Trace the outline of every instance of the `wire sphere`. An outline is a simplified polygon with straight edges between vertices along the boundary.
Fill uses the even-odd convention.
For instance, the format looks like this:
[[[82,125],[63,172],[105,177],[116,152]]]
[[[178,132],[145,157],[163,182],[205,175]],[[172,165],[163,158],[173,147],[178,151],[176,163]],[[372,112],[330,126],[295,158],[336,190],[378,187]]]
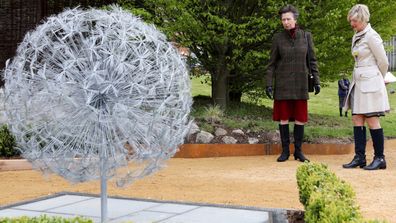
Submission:
[[[101,171],[105,171],[106,177],[117,179],[117,185],[122,186],[157,170],[165,160],[173,156],[187,133],[190,125],[189,114],[192,102],[190,90],[190,82],[186,65],[177,51],[166,39],[165,35],[136,17],[114,6],[109,10],[88,9],[90,10],[70,9],[55,16],[49,17],[46,22],[27,34],[17,50],[17,54],[6,66],[4,73],[5,81],[5,97],[6,114],[12,131],[17,139],[18,147],[25,158],[32,162],[33,166],[45,172],[56,173],[73,182],[81,182],[100,178]]]

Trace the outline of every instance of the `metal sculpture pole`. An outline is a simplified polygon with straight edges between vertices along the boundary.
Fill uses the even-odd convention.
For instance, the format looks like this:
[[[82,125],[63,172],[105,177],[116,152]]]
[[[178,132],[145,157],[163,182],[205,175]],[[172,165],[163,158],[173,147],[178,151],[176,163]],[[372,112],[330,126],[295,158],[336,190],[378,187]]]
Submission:
[[[106,174],[106,162],[105,158],[101,158],[100,160],[101,164],[101,177],[100,181],[101,185],[101,222],[107,222],[108,217],[108,214],[107,209],[108,211],[107,204],[107,178],[105,174]]]
[[[18,47],[16,56],[7,62],[4,72],[5,82],[5,108],[10,128],[17,140],[19,149],[24,157],[30,161],[34,167],[44,172],[55,173],[72,182],[82,182],[101,179],[102,222],[107,220],[107,179],[114,178],[118,186],[123,186],[156,171],[162,167],[162,163],[174,155],[189,129],[189,113],[192,102],[190,90],[190,82],[185,63],[176,50],[154,26],[146,24],[136,17],[115,6],[108,10],[88,9],[90,10],[70,9],[49,18],[34,30],[28,33]]]
[[[101,222],[103,223],[107,222],[108,218],[107,195],[107,188],[106,163],[106,158],[105,149],[102,149],[100,153],[100,176],[101,200]],[[102,143],[105,144],[106,144],[106,142]]]

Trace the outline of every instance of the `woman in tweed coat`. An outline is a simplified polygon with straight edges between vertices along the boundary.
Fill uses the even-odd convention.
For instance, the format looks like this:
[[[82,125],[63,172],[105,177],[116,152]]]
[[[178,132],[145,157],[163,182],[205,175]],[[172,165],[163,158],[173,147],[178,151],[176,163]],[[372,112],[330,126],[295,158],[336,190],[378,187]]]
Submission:
[[[304,125],[308,120],[307,110],[308,90],[308,62],[314,77],[315,87],[315,95],[320,92],[319,74],[317,65],[311,33],[305,31],[299,28],[297,24],[298,12],[296,8],[288,4],[279,11],[280,18],[284,29],[283,31],[274,35],[271,50],[270,58],[266,75],[266,93],[268,97],[274,99],[273,114],[273,120],[279,122],[279,126],[282,148],[282,153],[276,161],[281,162],[288,160],[290,155],[289,146],[290,142],[289,137],[289,121],[295,121],[294,129],[293,133],[294,137],[294,158],[302,162],[309,161],[303,154],[301,149],[304,133]],[[307,61],[308,50],[310,55]]]
[[[352,54],[355,60],[352,83],[346,100],[345,109],[352,109],[352,119],[354,126],[355,155],[351,162],[342,166],[348,168],[362,167],[366,170],[386,169],[386,163],[384,153],[384,136],[379,117],[384,115],[390,108],[388,100],[387,92],[383,78],[388,68],[388,61],[381,37],[368,23],[370,15],[367,5],[357,4],[349,11],[347,18],[355,32],[352,41]],[[365,122],[368,125],[373,143],[374,149],[374,158],[370,165],[366,166],[365,148],[366,146],[366,133]]]

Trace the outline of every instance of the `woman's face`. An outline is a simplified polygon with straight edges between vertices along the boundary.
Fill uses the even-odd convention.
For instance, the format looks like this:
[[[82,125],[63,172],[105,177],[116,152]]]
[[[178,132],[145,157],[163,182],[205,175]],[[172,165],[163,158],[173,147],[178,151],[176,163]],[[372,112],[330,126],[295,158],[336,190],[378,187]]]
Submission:
[[[297,21],[295,20],[294,15],[292,12],[286,12],[288,13],[283,13],[281,16],[282,26],[283,24],[284,29],[289,30],[295,28],[296,24]]]
[[[350,24],[353,30],[357,32],[359,32],[363,30],[364,30],[365,26],[366,28],[366,23],[365,23],[361,21],[356,18],[350,18]]]

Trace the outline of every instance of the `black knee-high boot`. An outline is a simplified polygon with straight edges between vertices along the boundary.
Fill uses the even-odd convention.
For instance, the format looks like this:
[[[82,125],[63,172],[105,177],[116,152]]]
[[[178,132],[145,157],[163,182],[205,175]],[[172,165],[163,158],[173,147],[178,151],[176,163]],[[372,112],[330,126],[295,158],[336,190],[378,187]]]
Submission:
[[[381,128],[379,129],[370,129],[370,132],[372,139],[374,150],[374,158],[370,165],[364,167],[365,170],[369,170],[386,169],[386,163],[384,153],[384,140],[383,129]]]
[[[342,108],[339,108],[339,113],[341,118],[343,116],[342,112]]]
[[[294,156],[295,160],[299,160],[302,162],[309,161],[304,155],[301,149],[302,145],[303,138],[304,134],[304,125],[299,125],[295,124],[294,127],[294,133],[293,131],[294,139],[294,148],[295,148],[294,152]]]
[[[289,130],[289,124],[285,124],[283,125],[279,124],[279,128],[281,141],[282,147],[282,152],[280,156],[279,156],[277,160],[278,162],[282,162],[287,161],[290,155],[289,147],[290,143]]]
[[[362,168],[367,165],[366,164],[365,147],[366,149],[366,130],[365,126],[354,126],[354,133],[355,151],[355,155],[351,162],[347,164],[343,164],[344,169],[345,168],[353,168],[358,167]]]

